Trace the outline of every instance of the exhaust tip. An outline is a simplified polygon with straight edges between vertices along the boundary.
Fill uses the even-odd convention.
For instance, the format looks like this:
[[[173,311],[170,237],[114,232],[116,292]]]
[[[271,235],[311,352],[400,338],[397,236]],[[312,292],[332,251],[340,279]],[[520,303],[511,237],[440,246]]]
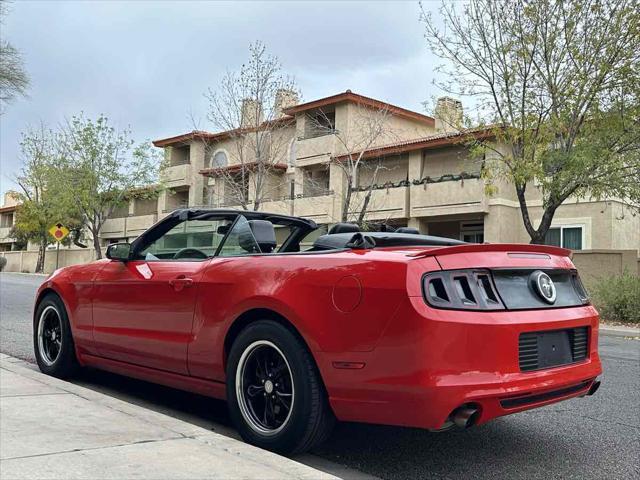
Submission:
[[[594,395],[599,388],[601,384],[601,381],[596,379],[592,384],[587,393],[588,396]]]
[[[451,416],[452,421],[457,427],[462,428],[469,428],[475,424],[479,415],[479,411],[477,408],[465,407],[460,407],[453,412]]]

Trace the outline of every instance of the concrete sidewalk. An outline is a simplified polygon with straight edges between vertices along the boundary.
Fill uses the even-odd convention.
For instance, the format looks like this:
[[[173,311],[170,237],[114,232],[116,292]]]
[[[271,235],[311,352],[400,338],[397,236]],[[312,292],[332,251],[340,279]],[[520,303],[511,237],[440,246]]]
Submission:
[[[182,421],[42,374],[28,367],[20,360],[0,353],[0,478],[5,479],[105,479],[109,478],[164,479],[224,478],[263,479],[332,479],[336,477],[288,459]]]

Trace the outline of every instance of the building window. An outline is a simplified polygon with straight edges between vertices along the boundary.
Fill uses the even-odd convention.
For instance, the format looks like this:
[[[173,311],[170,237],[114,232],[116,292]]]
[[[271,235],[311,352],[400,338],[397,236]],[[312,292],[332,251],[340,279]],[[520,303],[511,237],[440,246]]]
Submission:
[[[335,111],[327,112],[320,110],[308,115],[305,122],[305,133],[304,138],[312,138],[335,133],[336,129],[335,124]]]
[[[460,225],[460,239],[465,242],[474,243],[484,243],[484,226],[483,222],[462,222]]]
[[[228,160],[226,152],[222,150],[218,150],[213,154],[211,163],[211,167],[214,168],[219,168],[226,167],[228,164]]]
[[[581,250],[583,247],[583,226],[561,226],[559,227],[553,227],[548,230],[545,236],[544,243],[548,245],[561,247],[573,250]]]
[[[12,213],[10,214],[5,214],[1,216],[0,217],[0,228],[4,228],[11,227],[13,224],[13,215]]]

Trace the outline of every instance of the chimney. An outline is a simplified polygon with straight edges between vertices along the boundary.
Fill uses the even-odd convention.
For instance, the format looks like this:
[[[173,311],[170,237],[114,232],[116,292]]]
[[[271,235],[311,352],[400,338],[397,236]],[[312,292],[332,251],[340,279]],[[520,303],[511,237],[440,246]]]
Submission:
[[[437,99],[435,111],[435,127],[437,132],[448,133],[457,132],[462,128],[463,114],[463,109],[461,101],[455,99],[450,97],[441,97]]]
[[[19,194],[13,190],[9,190],[5,192],[4,197],[4,202],[2,206],[4,207],[17,205],[19,202]]]
[[[254,99],[250,98],[246,98],[242,100],[241,123],[242,128],[250,127],[254,127],[262,123],[263,119],[263,115],[261,103]]]
[[[280,118],[285,116],[284,109],[297,105],[299,100],[298,94],[295,90],[285,89],[277,89],[275,96],[274,106],[275,114],[275,118]]]

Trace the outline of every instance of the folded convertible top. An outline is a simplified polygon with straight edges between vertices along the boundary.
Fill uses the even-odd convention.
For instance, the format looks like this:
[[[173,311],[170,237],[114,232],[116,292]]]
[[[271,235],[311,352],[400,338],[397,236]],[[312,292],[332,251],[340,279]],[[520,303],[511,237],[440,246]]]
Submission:
[[[313,250],[329,250],[349,248],[367,248],[425,246],[445,246],[466,245],[467,243],[458,240],[440,237],[404,233],[384,232],[349,232],[345,233],[328,234],[320,236],[314,243]]]

